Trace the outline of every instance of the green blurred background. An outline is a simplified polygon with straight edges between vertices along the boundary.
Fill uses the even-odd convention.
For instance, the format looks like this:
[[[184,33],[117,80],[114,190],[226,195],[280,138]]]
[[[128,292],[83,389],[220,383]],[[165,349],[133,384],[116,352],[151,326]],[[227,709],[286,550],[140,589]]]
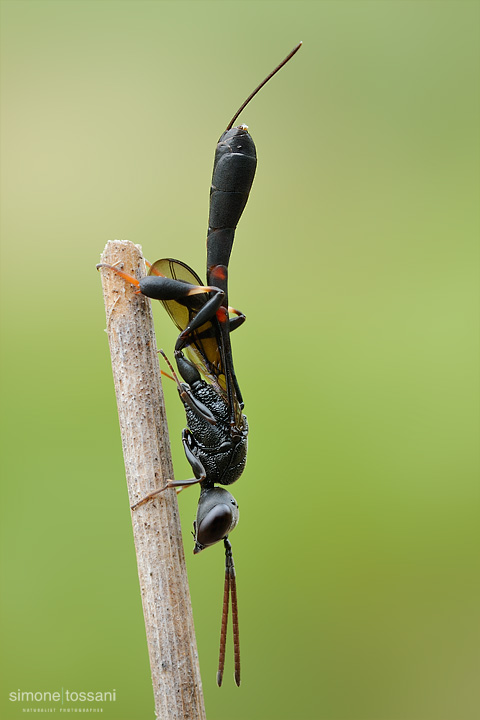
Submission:
[[[242,115],[256,142],[260,166],[237,236],[231,263],[231,302],[245,312],[249,322],[234,337],[234,355],[251,429],[248,467],[234,491],[241,507],[241,522],[232,539],[238,575],[243,669],[242,688],[233,686],[230,647],[224,688],[215,687],[223,570],[222,546],[193,558],[190,532],[197,501],[195,489],[179,497],[208,718],[212,720],[465,720],[478,717],[478,690],[477,271],[479,164],[479,4],[475,2],[315,2],[1,1],[2,16],[2,516],[2,718],[20,718],[22,711],[6,697],[15,690],[116,690],[117,701],[104,709],[104,716],[118,720],[153,717],[153,701],[105,326],[101,282],[94,267],[108,238],[129,239],[142,245],[146,258],[179,257],[203,274],[209,186],[216,140],[246,95],[300,39],[304,48]],[[172,383],[165,392],[177,478],[190,476],[179,438],[185,417]],[[159,345],[171,349],[177,332],[159,304],[155,309]]]

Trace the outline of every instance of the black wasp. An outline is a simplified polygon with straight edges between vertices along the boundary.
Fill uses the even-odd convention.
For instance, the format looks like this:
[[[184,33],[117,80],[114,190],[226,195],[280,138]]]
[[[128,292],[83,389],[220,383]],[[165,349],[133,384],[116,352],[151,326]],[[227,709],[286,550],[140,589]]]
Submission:
[[[231,485],[241,476],[246,464],[248,424],[242,412],[244,405],[234,369],[230,337],[230,333],[245,321],[245,315],[228,305],[228,267],[236,227],[246,204],[253,181],[257,162],[255,145],[246,125],[232,126],[239,115],[254,96],[291,58],[302,47],[300,42],[251,94],[235,114],[219,140],[216,149],[210,195],[209,225],[207,239],[207,285],[203,285],[198,275],[183,262],[169,258],[160,260],[150,266],[149,274],[139,281],[116,267],[100,264],[96,268],[107,267],[138,287],[141,293],[151,298],[160,300],[180,332],[174,350],[178,372],[184,382],[180,382],[165,354],[161,351],[173,374],[186,412],[187,425],[182,434],[183,448],[194,475],[191,479],[170,482],[133,505],[132,511],[168,488],[182,488],[199,483],[201,488],[194,528],[195,554],[223,539],[225,550],[225,581],[217,684],[221,686],[223,677],[228,611],[231,595],[234,643],[235,683],[240,686],[240,659],[237,600],[235,571],[229,535],[238,523],[239,514],[237,502],[227,490],[216,485]]]

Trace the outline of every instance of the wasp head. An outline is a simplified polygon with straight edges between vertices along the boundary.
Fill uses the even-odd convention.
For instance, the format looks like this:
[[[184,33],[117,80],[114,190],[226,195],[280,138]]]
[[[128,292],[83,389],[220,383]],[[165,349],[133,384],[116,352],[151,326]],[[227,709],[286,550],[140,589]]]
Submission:
[[[236,527],[239,517],[238,505],[234,497],[225,489],[217,487],[202,489],[199,500],[196,519],[194,523],[194,537],[195,543],[194,554],[222,540]]]

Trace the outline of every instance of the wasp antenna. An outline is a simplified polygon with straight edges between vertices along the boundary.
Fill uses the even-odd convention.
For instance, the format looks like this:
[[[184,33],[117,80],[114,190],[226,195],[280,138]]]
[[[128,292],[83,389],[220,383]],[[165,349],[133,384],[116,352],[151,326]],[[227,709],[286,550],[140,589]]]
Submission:
[[[170,361],[163,350],[161,349],[157,352],[162,355],[162,356],[166,362],[172,373],[173,377],[169,375],[162,370],[161,369],[161,373],[175,381],[180,392],[184,391],[183,390],[182,386],[174,369]]]
[[[233,567],[233,576],[231,574],[230,583],[232,610],[233,637],[234,649],[234,676],[236,685],[240,687],[240,650],[239,637],[238,612],[236,582],[235,571]]]
[[[227,629],[228,616],[230,593],[230,581],[229,568],[226,566],[225,573],[225,578],[223,602],[220,643],[219,656],[219,662],[216,680],[219,687],[222,685],[225,660],[226,637]]]
[[[177,383],[179,382],[174,369],[171,363],[165,353],[163,349],[159,349],[157,353],[161,354],[164,359],[169,367],[172,373],[176,379]]]
[[[295,55],[298,51],[302,45],[302,40],[298,44],[266,78],[264,79],[248,97],[235,114],[228,125],[226,131],[230,130],[232,128],[235,121],[240,114],[253,98],[272,77]]]

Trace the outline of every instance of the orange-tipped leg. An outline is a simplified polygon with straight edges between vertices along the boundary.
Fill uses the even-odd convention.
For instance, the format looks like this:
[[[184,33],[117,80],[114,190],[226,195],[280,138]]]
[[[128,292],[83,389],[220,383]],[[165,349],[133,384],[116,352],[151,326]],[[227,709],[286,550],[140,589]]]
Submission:
[[[134,277],[124,272],[120,269],[114,265],[104,264],[106,263],[101,263],[96,265],[97,271],[101,268],[105,268],[111,270],[128,282],[132,284],[137,287],[139,287],[139,281]]]

